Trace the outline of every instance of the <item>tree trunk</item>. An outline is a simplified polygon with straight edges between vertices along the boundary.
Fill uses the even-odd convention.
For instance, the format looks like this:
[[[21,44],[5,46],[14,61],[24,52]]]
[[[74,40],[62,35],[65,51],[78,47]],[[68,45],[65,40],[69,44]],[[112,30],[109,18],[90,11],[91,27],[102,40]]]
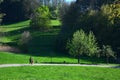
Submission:
[[[80,64],[80,54],[78,54],[78,64]]]
[[[109,56],[106,56],[106,61],[108,65],[109,63]]]

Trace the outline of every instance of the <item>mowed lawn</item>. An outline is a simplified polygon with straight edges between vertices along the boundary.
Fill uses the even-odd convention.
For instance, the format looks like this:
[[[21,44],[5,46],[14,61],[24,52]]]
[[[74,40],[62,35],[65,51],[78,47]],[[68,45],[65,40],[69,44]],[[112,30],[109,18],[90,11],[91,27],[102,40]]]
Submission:
[[[69,66],[71,67],[67,66],[31,66],[27,67],[16,67],[4,68],[0,68],[0,80],[119,80],[120,78],[120,69],[106,68],[90,67],[77,67]]]

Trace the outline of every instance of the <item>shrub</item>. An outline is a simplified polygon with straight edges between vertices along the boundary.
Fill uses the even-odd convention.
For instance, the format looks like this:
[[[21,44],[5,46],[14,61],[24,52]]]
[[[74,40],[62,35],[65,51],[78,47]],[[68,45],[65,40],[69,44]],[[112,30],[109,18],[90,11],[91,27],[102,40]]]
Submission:
[[[113,51],[111,46],[107,45],[103,45],[102,50],[103,55],[104,54],[106,58],[106,62],[109,63],[109,58],[112,57],[115,59],[116,59],[115,52]]]
[[[45,30],[49,28],[50,28],[50,12],[48,7],[46,6],[42,6],[37,9],[35,11],[31,17],[31,19],[30,26],[34,28],[38,28],[37,29],[39,28],[41,30]]]
[[[20,39],[19,40],[18,44],[19,46],[23,51],[27,52],[27,46],[31,38],[30,32],[28,31],[24,31],[22,34]]]

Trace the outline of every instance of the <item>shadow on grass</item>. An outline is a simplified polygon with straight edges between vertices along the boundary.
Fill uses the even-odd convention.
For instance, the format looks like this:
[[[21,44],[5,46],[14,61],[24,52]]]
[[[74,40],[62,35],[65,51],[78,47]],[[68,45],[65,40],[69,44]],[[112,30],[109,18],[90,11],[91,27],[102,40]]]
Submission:
[[[59,58],[65,57],[67,58],[76,59],[77,61],[77,58],[71,56],[65,53],[56,52],[55,49],[55,45],[57,37],[57,34],[59,30],[53,29],[54,30],[50,30],[46,32],[42,32],[38,30],[34,30],[34,29],[29,27],[25,27],[17,30],[11,31],[8,32],[9,35],[7,36],[14,36],[22,34],[24,31],[30,31],[31,35],[32,35],[32,39],[26,47],[27,48],[27,52],[23,52],[22,54],[32,56],[48,57]],[[84,60],[86,61],[84,62],[87,62],[88,65],[88,61],[91,65],[92,62],[92,64],[103,63],[105,62],[104,59],[100,59],[93,57],[88,57],[82,56],[81,59]],[[17,41],[19,40],[18,36],[17,38],[15,38],[13,43],[6,43],[11,46],[12,44],[12,46],[16,46],[17,48],[18,44],[17,46]],[[56,63],[60,64],[64,63],[70,64],[70,63],[70,62],[65,61],[65,63],[64,60],[62,61],[64,62],[51,62],[55,64]],[[85,64],[87,63],[81,63],[81,64]],[[47,63],[51,63],[49,62],[44,62]],[[71,65],[72,64],[73,64],[75,63],[71,63]]]
[[[81,62],[83,63],[71,62],[64,61],[62,62],[42,62],[40,63],[51,64],[79,64],[83,65],[81,64],[88,65],[99,65],[99,63],[94,64],[96,63],[92,64],[94,63],[85,63]]]
[[[113,68],[120,68],[120,65],[116,66],[110,67]]]
[[[66,62],[62,61],[64,62],[42,62],[40,63],[49,64],[77,64],[75,63],[70,62]]]
[[[8,31],[6,36],[13,36],[22,34],[24,31],[29,31],[30,29],[30,27],[23,27],[25,28],[21,28],[13,31]]]

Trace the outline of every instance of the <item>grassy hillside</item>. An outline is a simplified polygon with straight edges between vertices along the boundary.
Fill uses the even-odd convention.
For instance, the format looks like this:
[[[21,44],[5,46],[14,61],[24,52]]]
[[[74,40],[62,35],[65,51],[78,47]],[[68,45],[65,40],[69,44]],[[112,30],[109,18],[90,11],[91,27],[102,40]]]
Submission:
[[[0,26],[1,28],[2,26],[1,30],[2,29],[1,31],[5,33],[5,36],[2,37],[2,39],[0,39],[0,42],[5,43],[14,42],[16,38],[17,40],[19,38],[21,33],[26,29],[24,28],[28,28],[29,26],[29,22],[31,21],[27,20],[29,21],[25,21],[17,23],[6,25],[4,25]]]
[[[6,33],[5,34],[6,36],[1,39],[0,38],[0,42],[6,43],[15,41],[15,40],[20,38],[21,33],[25,31],[31,31],[31,34],[33,34],[33,37],[36,36],[33,32],[33,31],[37,33],[37,34],[41,33],[39,34],[44,34],[44,33],[39,31],[35,31],[31,29],[30,28],[29,26],[30,20],[26,20],[28,21],[24,21],[12,24],[6,25],[4,25],[0,26],[1,28],[2,26],[1,30],[2,29],[1,31]],[[59,26],[62,24],[57,20],[51,20],[51,26]],[[56,33],[58,33],[57,31]],[[55,33],[54,35],[56,35]],[[52,32],[52,31],[51,30],[51,32]],[[48,32],[48,34],[49,34],[49,33]]]
[[[118,69],[106,68],[90,67],[76,67],[58,66],[60,67],[56,66],[42,66],[36,67],[38,66],[34,67],[36,66],[33,67],[31,66],[29,67],[21,67],[5,68],[0,68],[0,80],[119,80],[120,76],[120,70]]]
[[[29,44],[28,47],[30,51],[28,51],[32,53],[35,52],[33,53],[37,52],[41,52],[40,48],[41,49],[42,48],[44,50],[48,50],[49,48],[52,49],[49,47],[53,47],[53,46],[55,43],[56,37],[60,29],[59,28],[55,28],[55,27],[46,32],[41,32],[40,30],[36,30],[32,29],[29,27],[29,22],[31,21],[27,20],[29,21],[25,21],[13,24],[7,25],[3,25],[2,28],[2,32],[6,33],[5,34],[5,36],[0,39],[0,42],[6,44],[10,45],[9,44],[11,45],[9,46],[13,45],[17,45],[18,42],[20,38],[22,33],[25,31],[29,31],[32,37],[32,39]],[[60,26],[60,22],[57,20],[51,20],[51,26]]]
[[[71,55],[66,55],[62,53],[58,52],[55,51],[55,47],[57,36],[60,30],[60,28],[56,26],[60,26],[61,25],[59,21],[55,20],[51,20],[51,26],[53,26],[53,28],[48,31],[45,31],[35,30],[29,27],[29,22],[31,21],[27,20],[29,21],[25,21],[13,24],[5,25],[2,26],[2,32],[5,32],[6,36],[4,36],[4,37],[0,39],[0,42],[5,44],[7,45],[14,46],[18,47],[18,45],[17,45],[22,33],[25,31],[29,31],[32,37],[32,39],[29,43],[27,47],[28,48],[28,52],[24,53],[23,52],[15,54],[14,53],[4,52],[0,52],[0,64],[11,63],[28,63],[29,57],[32,56],[34,57],[35,61],[42,62],[51,62],[51,56],[52,58],[52,62],[57,62],[61,63],[65,61],[68,63],[77,63],[77,59],[70,56]],[[100,59],[95,58],[83,57],[81,59],[81,63],[88,63],[88,64],[92,63],[92,61],[95,63],[100,62],[98,63],[103,63],[104,61]]]

